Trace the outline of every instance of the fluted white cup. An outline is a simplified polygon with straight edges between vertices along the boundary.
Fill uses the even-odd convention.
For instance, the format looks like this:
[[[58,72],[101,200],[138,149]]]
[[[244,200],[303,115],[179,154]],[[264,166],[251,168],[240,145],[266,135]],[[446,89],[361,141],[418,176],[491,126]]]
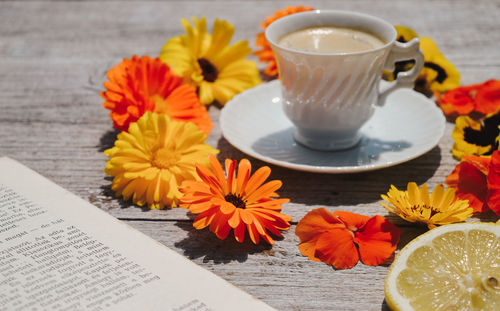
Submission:
[[[345,11],[318,10],[293,14],[276,20],[266,28],[265,35],[272,47],[278,66],[282,89],[283,108],[286,115],[296,127],[294,137],[297,142],[313,149],[322,150],[337,150],[349,148],[357,144],[361,136],[359,130],[371,117],[377,105],[383,105],[386,97],[391,91],[401,87],[412,87],[423,65],[424,57],[419,48],[419,42],[417,38],[407,43],[396,42],[397,32],[391,24],[379,18],[361,13]],[[286,34],[302,29],[315,26],[328,26],[354,28],[376,35],[386,43],[382,47],[360,52],[328,54],[303,51],[278,45],[279,39]],[[399,73],[396,80],[382,91],[379,86],[382,69],[394,70],[395,61],[414,60],[415,64],[411,70]]]

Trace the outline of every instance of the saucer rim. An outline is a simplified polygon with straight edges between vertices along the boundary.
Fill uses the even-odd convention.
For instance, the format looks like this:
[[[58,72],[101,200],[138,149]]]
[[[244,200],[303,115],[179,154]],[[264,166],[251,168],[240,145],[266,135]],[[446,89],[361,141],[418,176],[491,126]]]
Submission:
[[[372,164],[366,164],[354,166],[322,166],[302,164],[298,164],[280,160],[264,155],[254,151],[248,146],[239,144],[226,135],[225,126],[225,116],[228,112],[230,107],[236,105],[240,97],[246,96],[250,93],[263,91],[259,89],[279,87],[279,80],[277,79],[272,81],[263,83],[234,96],[222,109],[219,118],[219,122],[222,135],[231,145],[240,151],[259,160],[278,166],[300,171],[316,173],[341,174],[346,173],[359,173],[372,171],[387,168],[407,162],[417,158],[425,154],[437,146],[444,135],[446,120],[441,110],[428,98],[424,95],[412,89],[400,89],[396,91],[407,91],[409,96],[413,96],[420,101],[424,101],[432,109],[438,114],[441,119],[440,126],[434,137],[434,141],[429,144],[427,148],[423,148],[413,155],[404,156],[395,161],[385,161],[384,163]],[[381,84],[387,82],[381,80]],[[358,148],[359,144],[352,148]],[[333,153],[336,151],[329,151]]]

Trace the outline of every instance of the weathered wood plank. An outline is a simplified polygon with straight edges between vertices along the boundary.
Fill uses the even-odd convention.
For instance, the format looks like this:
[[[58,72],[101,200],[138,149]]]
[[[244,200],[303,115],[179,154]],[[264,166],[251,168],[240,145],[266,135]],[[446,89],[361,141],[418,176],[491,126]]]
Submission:
[[[218,240],[216,236],[207,230],[196,231],[189,222],[179,221],[150,222],[136,221],[128,221],[128,224],[157,240],[168,247],[185,256],[279,310],[300,310],[304,311],[321,310],[381,310],[384,299],[383,283],[392,258],[379,267],[366,266],[360,262],[351,270],[336,270],[324,263],[310,261],[301,255],[297,246],[300,240],[294,235],[295,226],[285,233],[283,239],[278,241],[272,246],[260,245],[256,246],[248,242],[249,238],[241,244],[237,242],[230,236],[224,241]],[[412,239],[422,233],[423,229],[413,228],[403,228],[403,233],[399,247],[400,249]]]

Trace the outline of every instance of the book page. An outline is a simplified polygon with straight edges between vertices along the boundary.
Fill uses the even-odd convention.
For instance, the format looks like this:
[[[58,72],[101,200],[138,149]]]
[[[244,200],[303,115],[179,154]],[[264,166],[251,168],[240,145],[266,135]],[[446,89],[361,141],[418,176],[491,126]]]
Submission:
[[[0,310],[14,311],[35,310],[73,311],[78,310],[102,311],[115,310],[143,310],[162,311],[275,310],[262,302],[235,287],[216,275],[200,267],[173,251],[53,183],[17,162],[8,158],[0,158]]]

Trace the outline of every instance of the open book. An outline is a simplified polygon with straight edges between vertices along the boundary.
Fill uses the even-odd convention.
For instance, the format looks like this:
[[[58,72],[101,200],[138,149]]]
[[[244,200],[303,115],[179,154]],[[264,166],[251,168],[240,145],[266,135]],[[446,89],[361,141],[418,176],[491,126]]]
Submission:
[[[70,311],[85,310],[98,311],[105,310],[162,311],[275,310],[265,304],[233,286],[214,274],[200,267],[166,247],[65,190],[17,162],[8,158],[0,158],[0,310],[11,311],[38,310]]]

